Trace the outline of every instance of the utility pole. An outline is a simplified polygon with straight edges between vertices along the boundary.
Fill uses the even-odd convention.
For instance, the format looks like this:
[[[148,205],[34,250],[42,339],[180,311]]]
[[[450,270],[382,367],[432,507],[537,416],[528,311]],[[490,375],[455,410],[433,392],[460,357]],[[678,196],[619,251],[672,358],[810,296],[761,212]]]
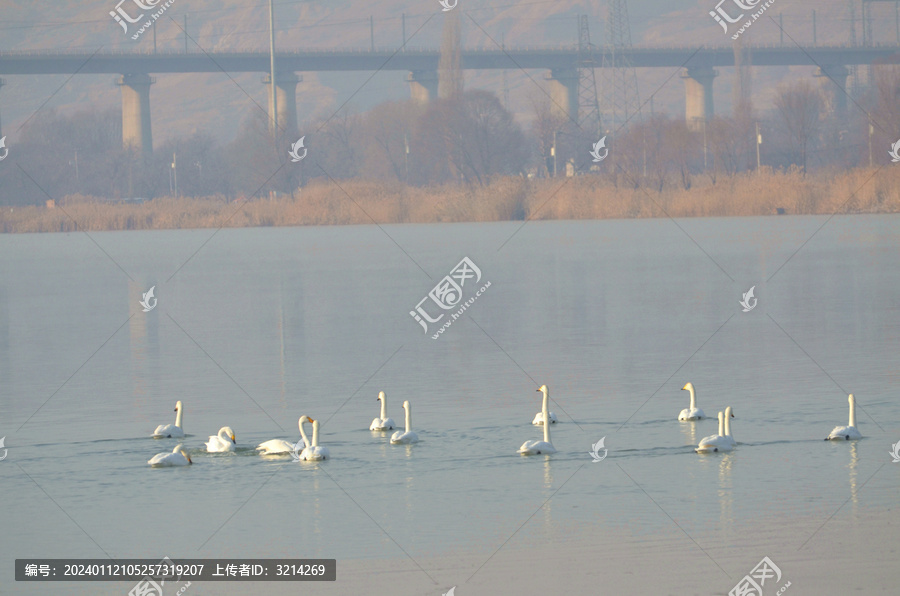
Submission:
[[[813,47],[817,46],[817,38],[816,15],[816,10],[813,10],[812,13],[813,38]]]
[[[274,17],[273,0],[269,0],[269,26],[270,38],[269,42],[270,56],[270,87],[272,111],[271,117],[273,120],[273,136],[277,136],[278,128],[278,113],[275,71],[275,40]]]
[[[558,131],[554,130],[553,135],[553,143],[551,149],[551,155],[553,158],[553,177],[555,178],[557,175],[557,132]]]
[[[402,13],[401,17],[402,37],[402,45],[403,51],[405,51],[406,37],[405,14],[406,13]]]
[[[373,52],[375,51],[374,36],[374,17],[370,15],[370,41],[371,51]]]
[[[173,151],[173,160],[171,166],[173,174],[174,186],[174,194],[176,199],[178,198],[177,175],[177,170],[176,166],[177,162],[177,153]]]
[[[707,129],[707,121],[704,117],[703,122],[703,142],[704,164],[704,172],[706,172],[708,168],[707,164],[708,156]]]
[[[759,123],[757,122],[755,123],[756,135],[756,152],[757,170],[757,174],[760,175],[760,146],[762,142],[761,136],[759,128]]]
[[[869,133],[868,136],[869,166],[870,168],[873,167],[873,157],[872,142],[872,138],[874,131],[874,127],[872,123],[871,117],[870,115],[868,125],[869,123],[868,130]]]

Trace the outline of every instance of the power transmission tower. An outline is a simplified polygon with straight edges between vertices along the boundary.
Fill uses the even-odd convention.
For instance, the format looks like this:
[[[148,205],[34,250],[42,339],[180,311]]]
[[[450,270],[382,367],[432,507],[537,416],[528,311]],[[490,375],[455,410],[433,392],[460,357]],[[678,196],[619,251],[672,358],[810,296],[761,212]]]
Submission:
[[[461,23],[458,11],[452,11],[445,14],[438,70],[438,97],[443,98],[456,98],[463,93],[463,74],[460,66],[461,40]]]
[[[735,76],[732,91],[732,96],[733,110],[734,114],[745,113],[749,115],[752,111],[752,77],[751,73],[752,59],[750,48],[744,45],[743,38],[740,38],[733,43],[733,48],[735,68]]]
[[[579,15],[578,42],[578,100],[579,104],[577,121],[580,128],[591,137],[602,131],[602,127],[595,73],[597,65],[594,55],[594,48],[590,41],[590,35],[587,15]]]
[[[603,94],[603,116],[606,129],[613,132],[634,117],[640,118],[640,113],[636,74],[631,58],[632,45],[626,0],[607,0],[607,27],[602,64],[604,77]]]

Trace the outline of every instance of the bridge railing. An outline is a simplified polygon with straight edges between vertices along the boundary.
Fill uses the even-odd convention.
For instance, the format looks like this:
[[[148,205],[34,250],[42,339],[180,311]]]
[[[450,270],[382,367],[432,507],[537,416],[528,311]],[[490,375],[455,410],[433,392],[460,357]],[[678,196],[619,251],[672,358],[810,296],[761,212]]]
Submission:
[[[84,57],[93,55],[97,57],[130,57],[157,57],[200,56],[209,55],[226,57],[231,56],[251,57],[256,56],[268,56],[268,50],[226,51],[215,52],[166,50],[157,51],[107,50],[95,53],[87,51],[40,49],[38,50],[0,50],[0,57],[32,57],[61,56]],[[567,53],[577,51],[573,45],[560,44],[556,46],[508,46],[503,49],[494,47],[466,48],[460,49],[463,54],[546,53]],[[276,55],[287,56],[318,56],[373,55],[372,49],[360,47],[358,48],[308,48],[276,51]],[[801,45],[806,50],[824,50],[835,49],[857,51],[892,49],[900,50],[900,44],[876,43],[863,46],[846,43],[836,44]],[[407,47],[402,50],[396,47],[375,48],[374,54],[378,54],[433,55],[439,52],[439,48],[415,47]],[[639,53],[665,51],[680,52],[692,52],[697,50],[697,46],[664,46],[634,46],[632,52]],[[794,44],[770,44],[745,45],[746,50],[787,50],[798,49]],[[706,45],[700,50],[717,51],[732,51],[731,45]],[[603,53],[603,47],[597,47],[596,52]]]

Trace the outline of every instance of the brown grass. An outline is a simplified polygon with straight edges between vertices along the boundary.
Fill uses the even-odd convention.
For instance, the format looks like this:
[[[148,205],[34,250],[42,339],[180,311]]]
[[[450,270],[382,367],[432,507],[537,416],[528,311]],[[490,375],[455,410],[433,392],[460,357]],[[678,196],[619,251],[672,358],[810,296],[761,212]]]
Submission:
[[[67,196],[55,208],[37,207],[0,208],[0,232],[11,233],[116,230],[365,224],[370,223],[414,223],[492,221],[532,219],[587,219],[772,215],[781,207],[787,214],[900,213],[900,168],[885,167],[803,175],[800,171],[750,173],[727,177],[719,176],[716,184],[701,181],[688,190],[670,185],[662,192],[613,186],[606,178],[595,176],[549,179],[500,178],[483,187],[448,186],[436,188],[409,187],[401,184],[357,180],[312,184],[295,193],[296,197],[229,201],[222,197],[190,198],[160,198],[140,204],[115,204],[81,196]]]

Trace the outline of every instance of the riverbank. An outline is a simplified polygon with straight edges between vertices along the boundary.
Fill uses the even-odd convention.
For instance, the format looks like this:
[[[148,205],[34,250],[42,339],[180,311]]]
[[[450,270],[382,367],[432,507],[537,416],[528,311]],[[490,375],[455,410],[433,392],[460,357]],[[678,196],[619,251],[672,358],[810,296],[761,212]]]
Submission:
[[[694,176],[690,187],[669,185],[660,191],[613,183],[609,178],[590,176],[550,179],[501,178],[481,187],[452,186],[421,188],[394,183],[363,181],[340,181],[340,186],[332,183],[314,183],[296,192],[293,198],[283,195],[274,199],[178,198],[165,197],[138,203],[112,203],[90,197],[70,196],[40,207],[0,207],[0,233],[20,233],[118,230],[368,224],[373,223],[435,223],[500,221],[534,219],[616,219],[662,217],[749,216],[783,214],[900,213],[900,168],[887,166],[875,169],[860,169],[805,175],[797,171],[749,173],[732,176],[718,176],[715,183],[708,177]]]

